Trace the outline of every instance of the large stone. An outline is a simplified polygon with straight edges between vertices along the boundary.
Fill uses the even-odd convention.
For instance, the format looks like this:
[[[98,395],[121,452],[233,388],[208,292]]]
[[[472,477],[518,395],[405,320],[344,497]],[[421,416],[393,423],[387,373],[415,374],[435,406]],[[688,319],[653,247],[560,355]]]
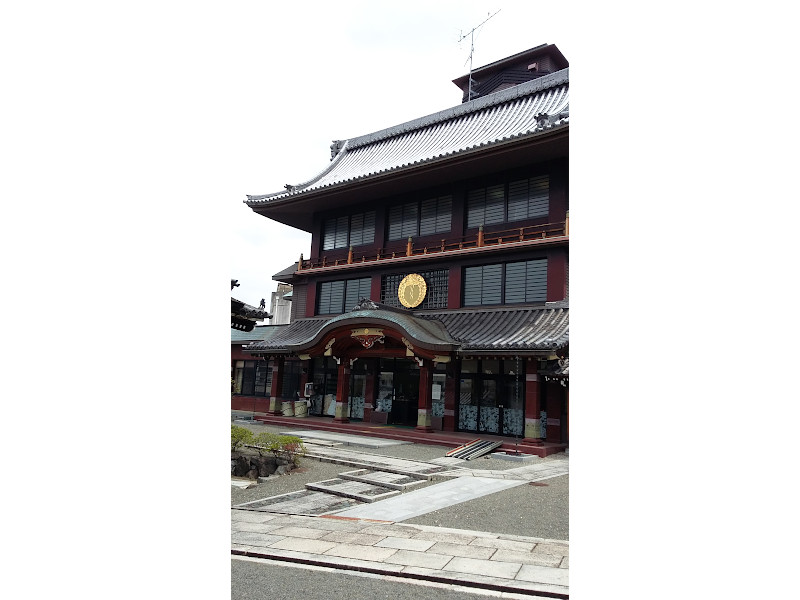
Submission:
[[[252,469],[249,458],[245,456],[238,456],[235,460],[236,463],[234,468],[233,475],[239,477],[243,477],[246,473]]]
[[[258,470],[254,468],[247,472],[245,476],[249,479],[253,480],[257,480],[258,476]]]
[[[254,457],[250,459],[251,464],[256,468],[257,468],[259,477],[267,477],[275,472],[278,464],[274,456],[262,456],[260,457]]]

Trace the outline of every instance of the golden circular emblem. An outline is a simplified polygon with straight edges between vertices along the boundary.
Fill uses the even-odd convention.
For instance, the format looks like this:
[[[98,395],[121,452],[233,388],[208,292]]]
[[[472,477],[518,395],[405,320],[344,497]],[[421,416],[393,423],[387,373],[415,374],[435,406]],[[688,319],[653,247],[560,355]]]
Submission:
[[[398,298],[402,305],[408,308],[413,308],[421,304],[425,297],[427,289],[426,283],[423,277],[417,274],[410,274],[403,278],[398,287]]]

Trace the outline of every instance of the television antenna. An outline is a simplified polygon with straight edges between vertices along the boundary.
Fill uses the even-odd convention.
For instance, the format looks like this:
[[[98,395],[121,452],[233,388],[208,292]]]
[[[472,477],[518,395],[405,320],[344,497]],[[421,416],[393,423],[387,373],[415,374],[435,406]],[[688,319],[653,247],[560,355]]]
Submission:
[[[481,23],[473,28],[466,34],[460,34],[459,43],[469,35],[471,42],[471,47],[468,60],[469,64],[468,96],[468,101],[471,100],[473,80],[472,77],[472,68],[474,49],[474,32],[482,26],[493,17],[500,12],[500,9],[494,13],[490,15]]]

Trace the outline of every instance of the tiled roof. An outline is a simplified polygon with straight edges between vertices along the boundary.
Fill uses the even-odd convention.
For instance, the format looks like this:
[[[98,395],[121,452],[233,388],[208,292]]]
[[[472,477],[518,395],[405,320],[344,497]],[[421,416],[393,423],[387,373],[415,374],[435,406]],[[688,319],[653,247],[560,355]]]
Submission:
[[[378,175],[448,158],[477,149],[541,134],[549,130],[569,126],[569,68],[557,72],[410,122],[333,144],[335,155],[327,168],[310,180],[272,194],[248,196],[247,204],[252,207],[271,201],[288,199],[316,190],[344,185]]]
[[[278,332],[287,327],[286,325],[256,325],[252,331],[248,332],[241,331],[234,329],[231,330],[231,343],[244,344],[262,341],[270,339],[275,336]]]
[[[271,318],[271,315],[265,310],[254,307],[232,297],[231,298],[231,325],[232,329],[236,329],[244,331],[250,331],[254,328],[256,321]]]
[[[425,319],[435,319],[443,323],[452,337],[458,339],[461,343],[460,351],[556,350],[568,344],[569,338],[569,307],[541,308],[513,308],[451,311],[434,314],[419,315]]]
[[[569,309],[566,302],[547,304],[543,307],[525,308],[468,309],[420,313],[398,310],[390,310],[382,304],[377,310],[352,311],[332,318],[319,317],[297,320],[270,339],[250,345],[246,349],[251,352],[268,351],[284,352],[304,349],[319,341],[322,334],[336,325],[364,322],[390,322],[399,326],[418,341],[430,346],[447,346],[460,353],[532,351],[555,351],[568,345],[569,331]]]

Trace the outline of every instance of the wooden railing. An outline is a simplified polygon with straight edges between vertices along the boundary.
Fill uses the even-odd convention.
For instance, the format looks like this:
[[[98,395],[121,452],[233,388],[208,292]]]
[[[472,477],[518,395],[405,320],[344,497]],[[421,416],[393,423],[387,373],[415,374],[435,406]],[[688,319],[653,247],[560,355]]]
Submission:
[[[304,260],[301,255],[297,270],[304,270],[339,266],[348,264],[373,262],[396,258],[452,252],[467,249],[502,245],[534,240],[539,240],[568,235],[568,221],[521,227],[484,233],[482,226],[475,235],[446,239],[441,239],[440,243],[428,244],[421,247],[416,246],[410,237],[404,249],[387,250],[382,248],[370,253],[364,253],[354,252],[352,246],[346,258],[329,259],[325,256],[312,260]]]

